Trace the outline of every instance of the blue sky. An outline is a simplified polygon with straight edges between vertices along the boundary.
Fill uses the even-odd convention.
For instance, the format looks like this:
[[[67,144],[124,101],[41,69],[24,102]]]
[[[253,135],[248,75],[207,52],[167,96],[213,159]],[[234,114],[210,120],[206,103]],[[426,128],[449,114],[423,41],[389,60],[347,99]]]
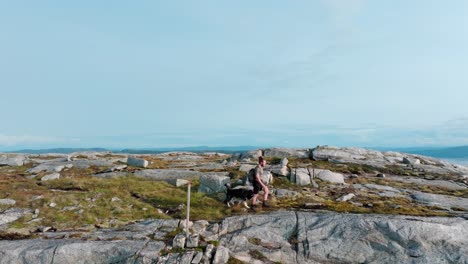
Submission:
[[[305,147],[323,144],[349,146],[447,146],[468,144],[468,15],[468,1],[402,1],[339,0],[293,1],[18,1],[0,1],[0,110],[2,114],[0,125],[0,150],[53,147],[159,147],[241,145]]]

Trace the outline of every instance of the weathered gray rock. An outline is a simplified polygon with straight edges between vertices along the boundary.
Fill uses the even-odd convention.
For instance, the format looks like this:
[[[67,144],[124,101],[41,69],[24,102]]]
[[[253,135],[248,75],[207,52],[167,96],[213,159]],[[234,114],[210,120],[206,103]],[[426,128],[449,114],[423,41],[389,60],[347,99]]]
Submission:
[[[186,247],[189,248],[194,248],[198,247],[199,243],[199,235],[195,234],[193,235],[189,235],[186,242]]]
[[[226,189],[225,184],[231,183],[230,182],[230,178],[226,176],[210,175],[204,175],[200,177],[200,183],[198,191],[200,192],[207,193],[213,193],[224,192]]]
[[[1,263],[134,263],[134,262],[145,263],[158,261],[159,251],[163,248],[163,243],[159,242],[131,241],[90,241],[68,240],[23,240],[19,241],[0,241],[0,249]]]
[[[337,199],[336,200],[336,201],[345,202],[350,200],[356,196],[354,193],[350,193],[348,194],[343,196]]]
[[[298,192],[290,190],[284,189],[276,189],[275,191],[275,195],[276,197],[282,199],[280,198],[292,197],[296,197],[300,195]]]
[[[286,158],[290,157],[299,158],[309,158],[310,154],[310,150],[308,149],[300,149],[280,148],[270,148],[264,150],[264,156],[267,157],[271,157]]]
[[[403,157],[403,160],[402,161],[404,164],[415,165],[421,164],[420,160],[415,158],[407,157]]]
[[[0,155],[0,166],[23,166],[26,160],[26,158],[24,155],[20,154],[4,154]]]
[[[220,244],[228,248],[232,256],[239,259],[251,250],[257,250],[270,262],[293,263],[463,263],[468,261],[468,239],[465,235],[468,229],[468,221],[461,218],[439,218],[375,215],[338,214],[330,213],[279,212],[266,215],[245,216],[225,219],[222,224],[223,228],[220,239]],[[287,241],[295,241],[294,247]]]
[[[411,177],[400,177],[394,176],[396,177],[387,178],[390,180],[399,181],[401,182],[412,183],[424,186],[434,186],[443,188],[451,190],[466,190],[467,188],[466,186],[460,183],[456,182],[449,181],[443,180],[428,180],[419,178]]]
[[[261,179],[264,184],[269,185],[273,184],[273,180],[274,180],[272,173],[270,171],[264,170],[262,176],[261,174]]]
[[[197,264],[201,262],[203,256],[203,252],[197,252],[197,253],[193,258],[191,264]]]
[[[28,209],[14,208],[10,208],[0,213],[0,229],[5,225],[15,221],[22,217],[26,214],[28,213],[32,213],[32,210]],[[1,253],[0,255],[1,257]]]
[[[147,178],[155,180],[161,180],[165,181],[179,179],[198,178],[202,175],[211,175],[226,176],[229,174],[226,172],[200,172],[187,170],[165,169],[146,169],[144,170],[136,171],[134,174],[135,176],[140,177]]]
[[[205,250],[202,260],[204,264],[210,264],[212,259],[213,255],[214,246],[212,244],[208,244]]]
[[[174,238],[172,243],[172,247],[176,249],[181,249],[185,248],[186,237],[185,234],[177,234]]]
[[[209,222],[205,220],[197,220],[199,221],[195,221],[192,226],[191,229],[193,233],[199,235],[204,233],[206,229],[209,224]]]
[[[256,167],[256,165],[254,164],[246,164],[244,163],[240,165],[239,170],[240,171],[247,172]]]
[[[41,178],[41,181],[46,181],[58,179],[60,178],[60,174],[58,173],[51,173],[53,174],[49,174]]]
[[[254,162],[256,162],[258,161],[258,157],[262,156],[263,154],[262,150],[258,149],[259,150],[254,150],[248,151],[244,153],[241,154],[240,159],[241,160],[245,160],[249,159]]]
[[[117,165],[107,169],[102,172],[104,173],[114,172],[117,171],[121,171],[127,168],[127,165],[121,164],[123,165]]]
[[[167,181],[171,184],[177,187],[185,186],[189,184],[190,182],[190,181],[182,179],[170,179],[172,180]]]
[[[312,150],[312,155],[315,160],[328,160],[337,163],[350,163],[363,164],[379,168],[385,168],[389,165],[398,165],[405,166],[405,164],[409,164],[413,168],[427,173],[438,174],[462,175],[467,174],[468,172],[468,168],[463,166],[451,164],[451,163],[433,158],[419,155],[405,154],[394,152],[382,152],[359,148],[342,148],[327,146],[321,146]]]
[[[322,180],[334,183],[344,184],[344,177],[342,174],[329,171],[330,170],[314,169],[313,170],[309,170],[313,172],[313,178],[317,178]]]
[[[309,170],[306,168],[297,168],[291,170],[291,174],[295,174],[292,176],[291,176],[294,181],[294,183],[300,186],[302,186],[309,185],[311,182],[311,177],[309,174]]]
[[[462,208],[468,212],[468,199],[466,198],[457,197],[445,195],[433,194],[426,193],[414,191],[410,196],[413,200],[419,203],[426,205],[432,206],[436,206],[447,209],[456,208]]]
[[[16,201],[12,199],[0,199],[0,205],[15,205],[16,203]]]
[[[92,176],[100,178],[105,178],[107,179],[114,178],[126,177],[132,174],[125,171],[113,171],[115,172],[110,172],[100,173],[92,175]]]
[[[289,176],[289,168],[285,165],[281,164],[277,164],[279,165],[273,165],[270,167],[270,171],[274,174],[278,175],[279,176]],[[287,158],[286,160],[286,164],[287,164]]]
[[[218,246],[216,249],[212,264],[224,264],[228,262],[229,258],[229,249],[223,246]]]
[[[149,164],[147,160],[133,157],[128,157],[127,162],[128,165],[131,166],[135,167],[146,168]]]

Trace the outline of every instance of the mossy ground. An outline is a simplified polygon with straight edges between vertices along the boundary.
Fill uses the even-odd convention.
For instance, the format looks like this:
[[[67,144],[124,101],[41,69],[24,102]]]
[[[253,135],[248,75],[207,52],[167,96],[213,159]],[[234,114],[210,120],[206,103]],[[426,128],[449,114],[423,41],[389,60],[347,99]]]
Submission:
[[[132,177],[132,172],[139,168],[127,168],[128,176],[114,179],[104,179],[90,176],[107,168],[93,166],[87,169],[72,168],[62,171],[60,179],[43,182],[39,179],[47,173],[39,173],[35,179],[28,179],[27,169],[31,168],[34,163],[19,167],[0,167],[0,198],[10,198],[18,202],[13,207],[40,209],[36,220],[31,213],[10,225],[11,228],[22,229],[26,228],[33,229],[38,226],[52,226],[60,230],[89,230],[98,227],[109,227],[121,225],[141,219],[156,218],[185,218],[186,210],[187,188],[174,186],[164,182]],[[305,203],[320,203],[319,209],[341,212],[418,215],[423,216],[444,216],[449,214],[437,208],[418,205],[407,199],[399,197],[395,198],[381,197],[372,191],[357,191],[352,186],[344,187],[317,180],[319,188],[295,186],[285,177],[275,177],[273,187],[297,191],[300,195],[294,198],[270,199],[273,206],[262,211],[271,211],[281,209],[290,209],[305,210]],[[325,161],[315,161],[308,159],[290,159],[289,167],[311,166],[315,168],[328,169],[336,172],[360,174],[359,178],[347,180],[350,184],[357,183],[362,184],[371,183],[426,192],[456,196],[466,198],[468,194],[467,190],[455,191],[431,186],[414,184],[366,176],[375,173],[376,169],[369,166],[350,164],[337,164]],[[230,208],[225,205],[219,197],[198,193],[198,180],[192,179],[191,219],[219,220],[228,216],[251,213],[240,204]],[[169,161],[148,155],[142,157],[150,161],[149,168],[164,169],[183,161]],[[243,178],[245,174],[236,168],[225,169],[229,174],[232,182]],[[357,196],[350,202],[336,202],[337,197],[354,192]],[[221,162],[221,157],[214,155],[197,162]],[[281,159],[271,158],[269,164],[278,163]],[[0,210],[12,207],[3,205]],[[50,203],[55,203],[56,207],[51,207]]]

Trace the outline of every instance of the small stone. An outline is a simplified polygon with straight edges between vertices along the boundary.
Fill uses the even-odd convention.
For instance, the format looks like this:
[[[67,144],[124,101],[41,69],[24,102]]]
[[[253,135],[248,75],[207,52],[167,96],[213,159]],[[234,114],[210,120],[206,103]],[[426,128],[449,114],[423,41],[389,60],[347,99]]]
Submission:
[[[174,238],[172,243],[172,247],[175,249],[183,249],[185,246],[186,238],[184,234],[177,234]]]
[[[12,199],[0,199],[0,205],[15,205],[16,203],[16,201]]]
[[[113,197],[111,200],[111,202],[117,202],[121,201],[121,199],[117,197]]]
[[[225,247],[221,246],[219,246],[216,250],[213,260],[212,264],[224,264],[228,262],[229,258],[229,249]]]
[[[35,209],[34,211],[34,215],[38,215],[40,212],[40,210],[39,209]]]
[[[196,264],[200,263],[203,256],[203,252],[198,252],[193,259],[191,263],[192,264]]]
[[[345,195],[337,199],[336,200],[336,201],[343,202],[347,201],[353,198],[354,196],[355,198],[355,194],[354,193],[350,193],[350,194]]]
[[[41,181],[45,181],[58,179],[60,178],[60,174],[58,173],[53,173],[48,175],[47,175],[41,178]]]
[[[187,240],[186,243],[186,247],[189,248],[194,248],[198,247],[199,241],[199,236],[197,235],[189,235]]]
[[[31,201],[36,201],[37,200],[44,199],[44,196],[42,195],[38,195],[40,196],[33,196],[31,199]]]
[[[149,209],[147,208],[142,208],[143,211],[147,211]]]
[[[356,174],[352,174],[348,177],[351,178],[358,178],[358,175]]]
[[[382,173],[378,173],[377,176],[377,177],[381,178],[385,178],[386,176],[386,175]]]
[[[50,205],[48,206],[53,208],[57,206],[57,204],[53,202],[49,204]]]

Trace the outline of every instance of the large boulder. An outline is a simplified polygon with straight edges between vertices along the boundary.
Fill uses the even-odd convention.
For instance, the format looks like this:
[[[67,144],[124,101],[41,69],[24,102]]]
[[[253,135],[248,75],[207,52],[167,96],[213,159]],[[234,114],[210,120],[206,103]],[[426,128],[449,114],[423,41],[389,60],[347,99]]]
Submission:
[[[247,172],[256,167],[258,165],[254,164],[250,164],[244,163],[240,165],[239,170],[240,171]]]
[[[135,167],[146,168],[148,165],[149,164],[147,160],[133,157],[128,157],[127,162],[128,165],[131,166]]]
[[[290,158],[288,157],[299,158],[309,158],[310,154],[310,150],[308,149],[301,149],[281,148],[270,148],[264,150],[264,156],[267,157]]]
[[[262,156],[263,154],[262,150],[258,149],[259,150],[254,150],[248,151],[244,153],[241,154],[240,159],[241,160],[246,160],[250,159],[252,161],[256,162],[258,161],[258,157]]]
[[[231,183],[230,182],[230,178],[226,176],[210,175],[202,175],[200,178],[200,183],[198,191],[200,192],[207,193],[212,194],[210,193],[215,193],[224,192],[226,189],[225,184]]]
[[[15,154],[4,154],[0,155],[0,166],[23,166],[26,159],[27,158],[23,155]]]
[[[313,174],[313,178],[316,178],[333,183],[345,184],[343,183],[345,183],[343,174],[332,172],[330,170],[314,169],[310,169],[311,173]]]
[[[291,181],[297,185],[302,186],[311,184],[311,177],[307,168],[297,168],[291,170]]]

